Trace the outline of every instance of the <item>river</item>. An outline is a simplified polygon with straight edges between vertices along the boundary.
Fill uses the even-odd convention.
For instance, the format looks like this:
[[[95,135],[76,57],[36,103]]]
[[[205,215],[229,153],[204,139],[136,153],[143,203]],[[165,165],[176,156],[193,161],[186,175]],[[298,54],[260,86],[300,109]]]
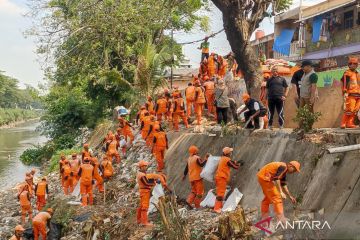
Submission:
[[[25,177],[25,173],[31,170],[34,166],[26,166],[21,162],[19,157],[23,152],[25,150],[33,145],[42,144],[46,142],[46,137],[40,135],[40,133],[35,129],[41,124],[37,121],[32,121],[17,125],[16,127],[5,129],[0,129],[0,190],[1,190],[13,187],[17,183],[23,181]]]

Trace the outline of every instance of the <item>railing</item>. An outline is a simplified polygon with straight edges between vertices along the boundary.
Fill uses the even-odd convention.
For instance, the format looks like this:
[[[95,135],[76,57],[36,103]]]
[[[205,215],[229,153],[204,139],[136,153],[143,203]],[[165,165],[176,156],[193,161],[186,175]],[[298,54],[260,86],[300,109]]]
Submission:
[[[289,56],[281,54],[281,53],[274,51],[274,58],[277,59],[282,59],[292,61],[299,60],[300,58],[300,47],[299,49],[300,44],[297,40],[296,42],[292,42],[290,46],[290,54]]]
[[[306,53],[319,51],[321,50],[328,49],[354,43],[360,43],[360,26],[355,27],[351,29],[341,30],[336,31],[333,33],[331,33],[329,39],[325,42],[317,42],[313,43],[309,38],[306,42]],[[311,34],[309,34],[310,36],[311,38]]]

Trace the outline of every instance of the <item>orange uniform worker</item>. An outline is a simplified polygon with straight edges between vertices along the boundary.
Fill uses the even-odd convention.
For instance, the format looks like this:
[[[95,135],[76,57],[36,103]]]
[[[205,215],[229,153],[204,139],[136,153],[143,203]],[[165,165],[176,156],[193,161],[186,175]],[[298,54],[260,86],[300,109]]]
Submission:
[[[130,123],[125,119],[121,117],[117,120],[119,120],[119,126],[121,130],[120,135],[122,135],[124,136],[126,141],[128,141],[128,138],[130,138],[130,143],[131,145],[134,139],[134,136],[132,130],[133,129],[134,129]]]
[[[203,84],[204,90],[205,88],[205,93],[208,110],[209,113],[212,114],[216,115],[216,109],[214,103],[215,99],[215,95],[214,91],[215,89],[215,85],[214,81],[210,79],[207,76],[205,83]]]
[[[146,115],[144,114],[149,113],[146,109],[146,107],[145,106],[141,106],[141,107],[138,113],[137,114],[136,119],[136,123],[138,126],[140,122],[141,124],[142,118]]]
[[[114,173],[114,169],[111,161],[105,156],[104,156],[102,161],[100,165],[100,171],[101,169],[103,179],[109,180],[113,175]]]
[[[25,181],[29,187],[28,190],[31,197],[35,196],[34,195],[34,188],[33,177],[30,172],[28,173],[26,173]]]
[[[218,60],[219,64],[218,69],[219,69],[218,74],[220,78],[223,78],[225,75],[227,71],[228,66],[227,65],[227,60],[221,56],[218,56]]]
[[[286,182],[286,175],[287,173],[291,174],[296,172],[300,172],[300,163],[296,161],[290,161],[289,163],[279,162],[272,162],[266,165],[257,173],[258,181],[262,189],[264,194],[264,198],[261,203],[261,211],[262,219],[268,218],[269,214],[269,205],[273,204],[274,211],[279,221],[285,220],[283,207],[283,203],[282,198],[286,199],[286,195],[289,197],[293,204],[295,204],[296,200],[290,193],[287,187]]]
[[[48,208],[46,212],[40,212],[34,217],[33,222],[33,226],[34,240],[38,240],[39,239],[39,235],[41,235],[42,239],[45,240],[47,239],[47,235],[46,226],[50,224],[50,220],[52,215],[53,215],[53,210],[50,208]]]
[[[263,77],[264,77],[263,81],[262,81],[261,85],[260,100],[265,107],[269,106],[268,105],[268,103],[266,93],[266,86],[267,80],[271,77],[269,73],[264,73]]]
[[[216,199],[214,209],[215,212],[220,213],[222,208],[227,185],[230,179],[230,176],[231,168],[238,169],[240,165],[240,164],[235,161],[231,160],[231,155],[233,151],[233,148],[226,147],[222,150],[223,154],[219,162],[215,177],[216,189]]]
[[[78,173],[81,163],[81,161],[77,158],[77,154],[75,153],[72,154],[72,159],[69,161],[71,168],[72,173],[71,178],[71,192],[72,192],[77,184],[78,180],[79,180]]]
[[[120,163],[121,158],[120,157],[118,150],[120,146],[118,141],[115,138],[115,136],[111,136],[109,141],[107,142],[106,147],[106,154],[109,160],[113,161],[113,157],[115,157],[116,163]]]
[[[83,145],[82,156],[82,163],[87,156],[89,158],[92,157],[92,155],[89,149],[89,144],[85,144]],[[111,133],[110,137],[108,133],[108,135],[109,139],[113,134],[112,134],[111,130],[109,133],[111,132]]]
[[[199,149],[195,146],[190,146],[189,151],[190,156],[187,161],[187,165],[184,171],[183,181],[189,172],[189,179],[191,187],[191,192],[188,196],[186,201],[188,205],[192,207],[193,202],[196,208],[200,208],[200,203],[201,203],[204,192],[204,188],[203,181],[200,175],[201,172],[207,161],[207,159],[209,155],[207,155],[203,161],[198,155]]]
[[[219,73],[217,71],[217,66],[216,61],[218,61],[214,58],[216,58],[216,54],[215,53],[211,53],[210,58],[209,56],[207,63],[208,61],[207,67],[208,65],[208,74],[209,78],[212,78],[215,74]]]
[[[104,186],[103,181],[104,183],[102,176],[100,174],[100,165],[98,159],[96,157],[92,157],[90,160],[91,165],[94,167],[94,178],[96,181],[96,187],[97,187],[99,192],[104,192]],[[111,161],[110,158],[109,161]]]
[[[30,203],[31,196],[29,190],[29,185],[25,183],[25,184],[22,185],[20,189],[21,189],[19,194],[18,195],[18,199],[20,203],[21,211],[21,219],[23,226],[25,223],[26,215],[28,215],[28,218],[30,222],[32,218],[32,214],[31,201]]]
[[[166,119],[167,117],[166,115],[168,111],[168,102],[165,97],[164,95],[161,95],[156,102],[155,110],[157,118],[157,120],[161,123],[163,115]]]
[[[161,126],[160,122],[154,119],[155,120],[151,121],[148,133],[146,137],[146,141],[148,145],[148,146],[152,146],[153,142],[154,134],[155,133],[155,129],[162,129]]]
[[[195,112],[197,121],[197,125],[200,125],[202,120],[202,113],[204,106],[204,105],[206,102],[205,98],[204,91],[200,84],[200,81],[197,81],[195,84]]]
[[[90,164],[90,160],[89,158],[85,158],[83,163],[80,167],[78,174],[80,178],[80,191],[82,198],[82,206],[87,206],[89,201],[90,206],[91,205],[93,204],[93,196],[92,183],[94,175],[94,167]]]
[[[151,115],[148,113],[146,113],[141,122],[140,129],[142,138],[145,140],[146,140],[147,135],[150,128],[151,119]]]
[[[14,230],[15,231],[14,234],[9,240],[23,240],[23,238],[22,237],[25,230],[21,225],[17,225]]]
[[[165,166],[164,162],[165,156],[165,152],[167,148],[168,150],[168,140],[165,132],[163,131],[159,128],[160,129],[155,129],[153,144],[152,153],[153,153],[155,158],[157,161],[157,171],[160,172],[162,171]]]
[[[151,226],[152,224],[148,222],[148,218],[147,214],[150,202],[151,193],[152,189],[156,184],[156,182],[161,182],[162,186],[166,189],[171,192],[168,188],[166,182],[166,180],[163,175],[159,174],[151,174],[146,172],[148,167],[149,163],[142,160],[138,163],[139,170],[137,176],[137,182],[139,187],[140,197],[140,203],[138,208],[137,209],[137,223],[146,226]]]
[[[65,195],[69,195],[72,191],[71,187],[72,185],[72,171],[71,166],[68,160],[65,160],[61,170],[61,174],[62,174],[64,180],[63,189]]]
[[[186,107],[187,117],[189,118],[192,114],[192,108],[194,108],[195,100],[195,87],[192,83],[188,83],[188,87],[185,89]]]
[[[350,69],[346,70],[341,80],[342,82],[342,89],[344,96],[344,111],[341,123],[341,128],[355,128],[354,120],[356,115],[360,108],[360,73],[356,70],[358,66],[358,59],[354,57],[349,58],[348,67]]]
[[[148,130],[146,134],[145,141],[146,141],[146,145],[149,147],[151,147],[153,139],[153,133],[152,136],[151,135],[150,137],[151,133],[152,126],[156,124],[156,122],[160,122],[155,120],[157,119],[154,117],[156,116],[150,115],[150,121],[148,122],[148,126],[144,127],[144,129],[149,129]],[[145,131],[147,130],[143,130]]]
[[[208,63],[207,59],[204,59],[200,64],[199,74],[203,77],[202,78],[205,76],[208,76],[209,73],[208,68]]]
[[[173,95],[174,99],[173,110],[173,126],[175,131],[179,131],[179,121],[181,117],[182,119],[184,124],[186,128],[189,128],[186,114],[185,113],[185,107],[184,100],[181,96],[181,93],[179,92],[174,92]]]
[[[37,199],[36,203],[38,212],[39,211],[43,210],[42,209],[46,204],[46,194],[49,194],[47,180],[46,182],[46,177],[42,177],[41,181],[38,183],[37,184],[35,188],[35,192]]]
[[[147,100],[145,104],[146,110],[150,112],[154,112],[155,110],[155,105],[153,101],[151,96],[149,96],[148,95]]]

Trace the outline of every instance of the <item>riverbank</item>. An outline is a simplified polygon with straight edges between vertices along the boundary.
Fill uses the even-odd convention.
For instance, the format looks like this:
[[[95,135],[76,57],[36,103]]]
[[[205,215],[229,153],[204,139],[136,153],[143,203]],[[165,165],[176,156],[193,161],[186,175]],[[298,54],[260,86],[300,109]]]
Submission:
[[[28,121],[37,120],[40,118],[40,112],[36,110],[20,109],[8,109],[0,108],[0,129],[9,128],[14,127],[22,123],[24,123]]]

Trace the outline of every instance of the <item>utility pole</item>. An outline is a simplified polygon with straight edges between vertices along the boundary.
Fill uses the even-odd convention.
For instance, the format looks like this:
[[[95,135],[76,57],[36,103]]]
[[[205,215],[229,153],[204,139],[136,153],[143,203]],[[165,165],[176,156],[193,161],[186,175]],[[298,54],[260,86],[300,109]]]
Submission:
[[[171,29],[171,69],[170,84],[171,90],[173,87],[173,69],[174,61],[173,46],[174,37],[173,34],[173,29]]]

